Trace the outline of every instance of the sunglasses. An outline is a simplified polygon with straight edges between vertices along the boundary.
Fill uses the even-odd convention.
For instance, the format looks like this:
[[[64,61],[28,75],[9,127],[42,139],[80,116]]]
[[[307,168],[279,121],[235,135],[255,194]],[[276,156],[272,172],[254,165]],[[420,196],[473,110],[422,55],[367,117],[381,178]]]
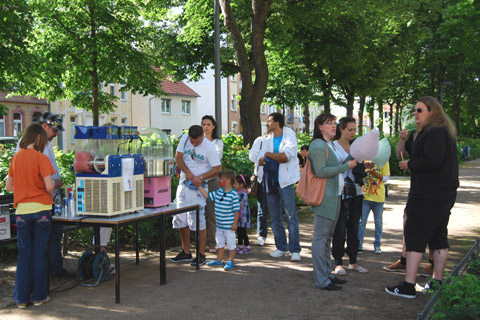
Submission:
[[[414,110],[418,113],[422,113],[424,110],[420,108],[418,108]],[[428,111],[430,111],[429,109]]]
[[[191,158],[193,160],[195,160],[196,155],[195,148],[192,149]]]

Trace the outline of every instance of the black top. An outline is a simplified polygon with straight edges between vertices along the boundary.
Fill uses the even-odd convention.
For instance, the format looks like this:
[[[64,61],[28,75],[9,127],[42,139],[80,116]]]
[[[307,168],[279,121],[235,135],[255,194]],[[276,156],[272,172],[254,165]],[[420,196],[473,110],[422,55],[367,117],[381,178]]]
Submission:
[[[421,131],[414,141],[414,134],[412,133],[407,140],[405,147],[411,158],[408,163],[408,167],[411,172],[411,183],[409,197],[416,198],[439,197],[455,194],[459,184],[459,173],[456,143],[455,138],[451,136],[446,127],[436,127],[426,131]]]
[[[300,168],[304,168],[305,165],[308,158],[309,157],[302,157],[300,153],[297,153],[297,156],[299,163]]]

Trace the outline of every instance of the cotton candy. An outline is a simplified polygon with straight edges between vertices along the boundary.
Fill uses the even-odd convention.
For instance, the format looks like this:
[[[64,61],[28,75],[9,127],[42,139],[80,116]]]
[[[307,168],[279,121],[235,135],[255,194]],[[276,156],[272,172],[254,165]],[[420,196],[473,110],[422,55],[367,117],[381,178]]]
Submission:
[[[373,161],[377,167],[382,168],[388,161],[390,157],[391,151],[391,147],[389,142],[387,138],[384,138],[379,141],[379,145],[378,152],[376,156],[373,160]]]
[[[367,134],[356,139],[352,144],[350,148],[350,153],[353,158],[360,162],[367,160],[373,160],[376,156],[378,152],[379,146],[379,133],[377,129],[371,129]]]

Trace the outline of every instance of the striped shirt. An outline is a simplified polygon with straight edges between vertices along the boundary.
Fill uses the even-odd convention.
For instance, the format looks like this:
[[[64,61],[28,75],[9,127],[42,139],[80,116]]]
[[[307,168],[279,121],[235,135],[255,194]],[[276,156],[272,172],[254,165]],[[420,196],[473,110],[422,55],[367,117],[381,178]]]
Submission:
[[[208,193],[209,199],[214,202],[214,209],[216,221],[216,226],[221,229],[230,230],[233,224],[235,216],[235,212],[239,212],[240,207],[239,204],[239,196],[236,190],[232,188],[229,192],[225,192],[224,188],[221,188],[214,191]]]

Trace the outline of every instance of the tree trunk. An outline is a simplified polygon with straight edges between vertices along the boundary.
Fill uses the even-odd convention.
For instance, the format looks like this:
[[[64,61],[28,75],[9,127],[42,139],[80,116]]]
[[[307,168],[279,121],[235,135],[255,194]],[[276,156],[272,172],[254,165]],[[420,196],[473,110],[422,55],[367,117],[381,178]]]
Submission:
[[[390,126],[389,133],[391,137],[393,134],[394,118],[394,106],[393,108],[394,104],[393,103],[389,103],[390,109]]]
[[[360,96],[359,114],[357,115],[359,116],[358,123],[358,133],[360,136],[363,135],[363,121],[365,106],[366,97],[364,96]]]
[[[455,118],[454,120],[457,133],[458,137],[460,134],[460,116],[461,108],[460,110],[461,100],[462,96],[465,89],[464,76],[464,74],[461,74],[457,93],[455,97],[454,106],[453,105]]]
[[[310,133],[309,124],[310,126],[309,110],[309,106],[310,105],[306,104],[303,106],[304,124],[303,132],[308,134]]]
[[[377,110],[379,114],[378,129],[381,134],[385,133],[384,132],[383,128],[384,120],[383,102],[382,100],[381,100],[380,99],[377,103],[378,110]]]
[[[268,68],[265,56],[264,42],[265,22],[273,0],[252,0],[252,16],[250,44],[252,51],[249,59],[247,54],[246,45],[235,18],[230,4],[230,0],[219,0],[224,18],[224,24],[232,37],[242,79],[242,87],[240,104],[240,115],[242,128],[242,132],[245,146],[248,144],[252,145],[257,136],[261,136],[260,108],[267,87],[268,75]],[[255,74],[255,82],[253,82],[253,74]]]
[[[347,101],[347,103],[346,110],[347,108],[346,116],[349,117],[353,117],[353,113],[355,94],[355,90],[347,87],[345,88],[344,89],[344,95]]]
[[[369,118],[371,119],[370,124],[370,130],[374,128],[375,127],[374,124],[375,123],[374,116],[374,111],[375,109],[373,105],[370,109],[369,107],[368,113],[369,111]]]

